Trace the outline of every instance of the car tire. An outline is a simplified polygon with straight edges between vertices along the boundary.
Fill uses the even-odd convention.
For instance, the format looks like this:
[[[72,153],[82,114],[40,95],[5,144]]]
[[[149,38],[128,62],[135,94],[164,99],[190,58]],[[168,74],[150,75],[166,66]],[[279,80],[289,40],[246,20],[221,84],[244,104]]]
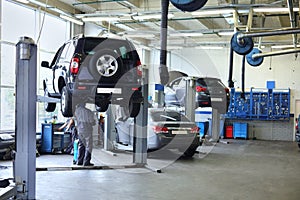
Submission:
[[[96,107],[96,111],[101,112],[106,112],[109,106],[109,103],[103,103],[95,105]]]
[[[300,148],[300,143],[298,143],[298,147]]]
[[[123,67],[123,64],[121,59],[119,55],[113,51],[109,49],[101,49],[103,50],[98,50],[91,58],[88,66],[89,70],[96,80],[97,79],[110,79],[115,78],[118,80],[121,76],[121,71]]]
[[[62,90],[61,97],[61,102],[60,100],[61,106],[61,112],[64,117],[71,117],[73,116],[72,107],[72,95],[69,89],[65,86],[64,86]]]
[[[196,149],[199,147],[197,146],[191,146],[184,152],[184,156],[187,157],[193,157],[194,153],[195,155]]]
[[[137,117],[137,115],[138,115],[140,111],[141,103],[136,103],[132,101],[131,102],[130,100],[128,109],[129,113],[129,116],[132,117]]]
[[[46,112],[54,112],[56,108],[56,103],[44,102],[44,108]],[[45,88],[44,91],[44,97],[50,97],[48,90]]]

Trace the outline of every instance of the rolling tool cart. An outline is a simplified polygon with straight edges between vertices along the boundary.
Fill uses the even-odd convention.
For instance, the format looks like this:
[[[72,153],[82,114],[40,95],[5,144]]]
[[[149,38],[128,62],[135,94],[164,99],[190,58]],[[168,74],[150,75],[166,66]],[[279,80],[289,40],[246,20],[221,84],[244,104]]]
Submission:
[[[46,124],[42,124],[42,131],[41,135],[42,139],[41,149],[41,153],[55,153],[59,152],[64,153],[64,150],[68,145],[71,141],[71,135],[62,131],[58,131],[58,128],[64,123],[51,124],[53,123],[44,123]]]

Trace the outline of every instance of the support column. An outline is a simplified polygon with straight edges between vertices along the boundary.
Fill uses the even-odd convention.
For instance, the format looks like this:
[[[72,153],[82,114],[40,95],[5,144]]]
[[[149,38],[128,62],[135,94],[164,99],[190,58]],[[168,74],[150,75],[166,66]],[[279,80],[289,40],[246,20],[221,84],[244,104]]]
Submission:
[[[36,191],[36,111],[37,89],[37,48],[32,39],[27,37],[21,37],[16,47],[16,118],[15,128],[16,142],[16,151],[14,165],[14,178],[18,188],[18,192],[22,192],[22,199],[35,199]]]
[[[190,121],[195,122],[195,100],[196,96],[195,85],[195,79],[190,77],[189,76],[186,80],[186,86],[185,103],[185,113],[187,117]]]
[[[212,137],[213,141],[218,141],[220,136],[220,114],[217,109],[214,109],[213,107],[212,112]]]
[[[148,114],[148,69],[143,68],[143,72],[142,89],[143,101],[141,107],[140,113],[138,115],[134,120],[134,126],[133,151],[133,163],[137,164],[138,165],[143,165],[147,164],[147,134]]]
[[[114,150],[114,146],[113,141],[115,141],[116,135],[115,127],[115,123],[112,110],[112,106],[110,103],[109,107],[106,112],[105,116],[104,133],[104,150],[109,151],[110,151]]]

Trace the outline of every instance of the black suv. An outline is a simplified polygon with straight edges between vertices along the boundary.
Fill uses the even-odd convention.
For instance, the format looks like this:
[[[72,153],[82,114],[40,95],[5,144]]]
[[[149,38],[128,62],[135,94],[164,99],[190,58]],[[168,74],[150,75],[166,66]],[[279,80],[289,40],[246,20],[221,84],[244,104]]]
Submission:
[[[129,117],[136,117],[140,110],[140,104],[143,99],[141,91],[141,87],[142,67],[139,56],[132,43],[127,40],[99,37],[76,37],[68,41],[60,47],[50,65],[48,61],[43,61],[40,66],[52,69],[51,77],[43,81],[44,94],[46,97],[59,98],[61,105],[61,111],[64,117],[68,117],[72,116],[76,104],[83,102],[94,103],[98,111],[102,112],[106,111],[110,103],[120,105],[127,109]],[[57,106],[55,102],[45,103],[45,110],[48,112],[53,112]]]

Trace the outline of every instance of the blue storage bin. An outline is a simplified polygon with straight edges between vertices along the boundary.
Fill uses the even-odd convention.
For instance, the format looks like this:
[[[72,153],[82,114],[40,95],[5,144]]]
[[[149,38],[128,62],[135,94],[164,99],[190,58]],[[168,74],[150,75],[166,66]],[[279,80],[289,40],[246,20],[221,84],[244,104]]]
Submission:
[[[234,123],[233,124],[233,135],[235,139],[238,138],[242,138],[247,139],[248,137],[248,124],[246,123],[240,123],[236,122]]]

